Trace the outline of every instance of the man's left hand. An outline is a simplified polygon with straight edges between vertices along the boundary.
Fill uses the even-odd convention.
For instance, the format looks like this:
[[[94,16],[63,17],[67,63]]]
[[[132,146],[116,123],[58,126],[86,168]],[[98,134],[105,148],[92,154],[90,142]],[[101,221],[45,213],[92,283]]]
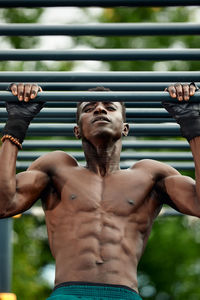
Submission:
[[[187,101],[193,96],[198,88],[195,83],[187,84],[182,84],[178,83],[170,86],[164,90],[169,92],[171,98],[177,98],[178,101],[163,101],[162,104],[163,106],[177,122],[180,126],[182,135],[184,137],[189,141],[193,138],[200,135],[200,103],[191,103]]]
[[[194,95],[196,90],[198,90],[198,88],[195,84],[195,83],[186,84],[176,83],[175,85],[171,85],[167,88],[165,90],[166,92],[167,90],[172,98],[177,98],[179,102],[180,101],[184,101],[183,100],[187,101],[191,98],[190,97]]]

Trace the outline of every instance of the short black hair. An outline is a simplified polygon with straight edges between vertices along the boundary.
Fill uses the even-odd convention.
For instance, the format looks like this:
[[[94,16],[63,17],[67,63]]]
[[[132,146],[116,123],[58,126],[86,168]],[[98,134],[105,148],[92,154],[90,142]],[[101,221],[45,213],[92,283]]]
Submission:
[[[97,87],[89,89],[87,90],[90,91],[112,91],[108,88],[106,88],[102,86],[97,86]],[[120,103],[122,107],[122,111],[123,121],[126,122],[126,110],[125,103],[123,102],[118,102]],[[82,102],[78,102],[77,104],[76,119],[77,125],[79,121],[80,111],[80,106]]]

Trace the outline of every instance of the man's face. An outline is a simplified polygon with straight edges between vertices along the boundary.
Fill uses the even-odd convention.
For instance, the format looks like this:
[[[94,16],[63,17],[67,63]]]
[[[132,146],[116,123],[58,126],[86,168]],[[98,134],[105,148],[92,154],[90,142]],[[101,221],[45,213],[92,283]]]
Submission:
[[[79,108],[79,125],[75,131],[76,136],[78,137],[77,130],[79,134],[79,138],[86,138],[87,140],[91,140],[94,138],[102,138],[109,137],[117,140],[117,139],[121,138],[122,134],[127,135],[128,131],[128,125],[123,122],[122,109],[122,105],[118,102],[82,102]]]

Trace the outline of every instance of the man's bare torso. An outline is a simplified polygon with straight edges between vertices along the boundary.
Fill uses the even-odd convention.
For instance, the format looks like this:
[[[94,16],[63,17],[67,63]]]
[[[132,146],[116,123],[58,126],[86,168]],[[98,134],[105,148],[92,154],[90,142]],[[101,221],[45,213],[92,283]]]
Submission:
[[[53,255],[56,261],[56,275],[55,284],[68,281],[83,281],[96,282],[125,285],[137,290],[137,266],[147,241],[151,228],[154,219],[160,211],[161,205],[157,198],[157,194],[153,188],[156,183],[150,174],[136,164],[133,168],[126,170],[120,170],[106,176],[101,177],[85,168],[78,166],[74,161],[72,165],[60,164],[53,170],[51,186],[43,197],[43,201],[45,213],[50,246]]]

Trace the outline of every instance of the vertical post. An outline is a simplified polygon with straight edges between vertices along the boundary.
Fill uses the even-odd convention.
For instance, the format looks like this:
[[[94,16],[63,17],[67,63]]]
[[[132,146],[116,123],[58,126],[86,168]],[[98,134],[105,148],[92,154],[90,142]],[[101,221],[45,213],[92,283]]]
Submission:
[[[12,225],[13,221],[10,217],[9,219],[1,219],[0,222],[0,293],[9,293],[11,289],[11,278],[12,270],[11,272],[12,266],[12,247],[11,243]]]

